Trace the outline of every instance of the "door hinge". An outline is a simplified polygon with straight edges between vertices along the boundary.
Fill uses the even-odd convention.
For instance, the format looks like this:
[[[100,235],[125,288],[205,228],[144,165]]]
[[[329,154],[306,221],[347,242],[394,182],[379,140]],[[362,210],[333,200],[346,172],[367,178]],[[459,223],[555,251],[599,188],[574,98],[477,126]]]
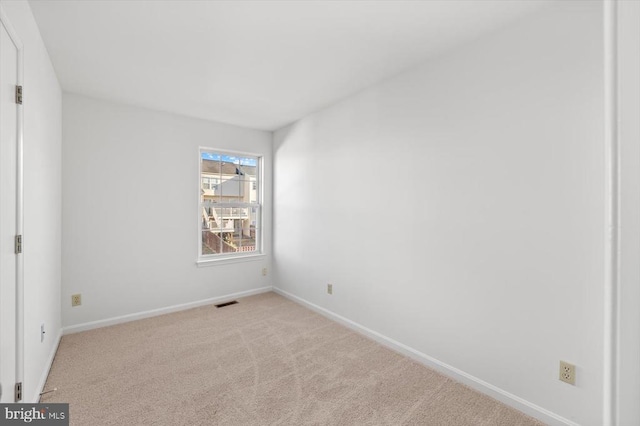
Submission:
[[[19,382],[15,384],[15,401],[16,403],[22,400],[22,382]]]
[[[22,235],[16,235],[15,238],[15,253],[18,254],[22,253]]]
[[[19,85],[16,86],[15,95],[15,99],[16,103],[21,105],[23,102],[22,98],[23,96],[23,87]]]

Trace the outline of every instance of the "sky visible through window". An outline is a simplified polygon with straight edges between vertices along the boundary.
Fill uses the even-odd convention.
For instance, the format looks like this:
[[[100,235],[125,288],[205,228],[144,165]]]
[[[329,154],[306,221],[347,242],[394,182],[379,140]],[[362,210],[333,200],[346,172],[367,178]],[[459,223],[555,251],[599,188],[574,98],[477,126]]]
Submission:
[[[204,160],[220,161],[225,162],[231,163],[239,165],[250,166],[257,166],[257,160],[253,158],[247,158],[221,154],[215,154],[206,152],[202,152],[200,157]]]

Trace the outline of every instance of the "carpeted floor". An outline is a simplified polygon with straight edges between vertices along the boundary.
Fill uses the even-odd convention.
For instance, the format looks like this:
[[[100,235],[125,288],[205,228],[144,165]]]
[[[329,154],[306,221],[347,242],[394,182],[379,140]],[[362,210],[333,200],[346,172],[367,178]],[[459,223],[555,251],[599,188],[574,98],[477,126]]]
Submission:
[[[312,424],[350,425],[542,425],[537,421],[439,374],[356,333],[274,293],[265,294],[240,299],[238,304],[218,309],[210,306],[64,336],[54,361],[45,390],[57,387],[58,391],[44,395],[41,402],[69,402],[71,425],[289,425]]]

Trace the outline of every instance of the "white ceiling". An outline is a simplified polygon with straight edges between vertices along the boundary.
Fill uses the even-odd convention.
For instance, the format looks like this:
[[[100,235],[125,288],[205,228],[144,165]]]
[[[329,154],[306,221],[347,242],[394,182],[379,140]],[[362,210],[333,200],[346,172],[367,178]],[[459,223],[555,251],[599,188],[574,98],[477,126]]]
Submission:
[[[80,1],[29,0],[63,90],[185,115],[260,129],[274,130],[420,62],[443,50],[468,41],[540,6],[541,0],[330,1]]]

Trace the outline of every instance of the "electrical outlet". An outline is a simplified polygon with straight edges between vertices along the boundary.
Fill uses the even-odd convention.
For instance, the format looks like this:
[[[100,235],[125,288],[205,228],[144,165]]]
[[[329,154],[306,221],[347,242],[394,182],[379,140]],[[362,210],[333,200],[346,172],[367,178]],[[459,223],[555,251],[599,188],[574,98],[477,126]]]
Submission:
[[[40,334],[41,340],[41,344],[44,340],[45,334],[45,326],[44,324],[45,323],[41,324],[41,331],[40,329],[41,336]]]
[[[72,302],[72,307],[79,306],[81,305],[81,294],[75,294],[71,296]]]
[[[332,295],[333,291],[333,287],[332,284],[327,284],[327,293],[331,295]]]
[[[265,267],[263,268],[262,269],[262,274],[263,276],[267,276],[267,268]]]
[[[560,361],[559,378],[562,381],[575,386],[576,374],[575,365],[573,365],[564,361]]]

